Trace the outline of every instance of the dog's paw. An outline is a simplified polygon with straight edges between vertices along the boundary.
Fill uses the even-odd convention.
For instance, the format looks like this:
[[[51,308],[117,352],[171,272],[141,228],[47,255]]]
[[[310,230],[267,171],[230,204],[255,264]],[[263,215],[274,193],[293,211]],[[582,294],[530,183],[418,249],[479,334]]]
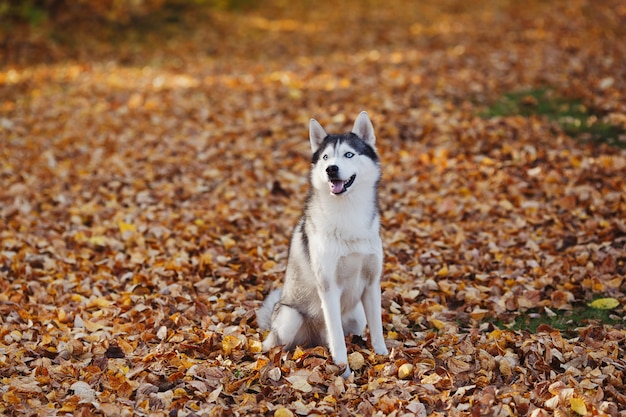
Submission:
[[[270,331],[265,339],[262,344],[262,352],[266,352],[270,351],[270,349],[278,345],[279,341],[274,332]]]
[[[349,378],[352,373],[352,372],[349,366],[347,364],[345,370],[342,374],[341,376],[345,379]]]
[[[262,344],[262,347],[261,352],[265,353],[269,351],[273,346],[269,343],[266,341],[265,340]]]
[[[374,350],[376,354],[388,356],[389,352],[386,346],[383,341],[383,343],[377,346],[374,346]]]

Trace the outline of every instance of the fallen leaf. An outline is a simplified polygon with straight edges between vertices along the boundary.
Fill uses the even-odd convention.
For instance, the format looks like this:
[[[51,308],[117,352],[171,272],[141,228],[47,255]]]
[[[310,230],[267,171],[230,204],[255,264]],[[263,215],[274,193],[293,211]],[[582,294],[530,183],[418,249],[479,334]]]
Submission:
[[[587,408],[583,399],[579,398],[571,398],[570,401],[570,406],[572,410],[573,411],[578,414],[583,416],[587,415]]]
[[[286,380],[290,382],[291,386],[295,389],[302,392],[307,393],[312,391],[312,386],[308,382],[308,373],[304,374],[295,374],[285,377]]]
[[[239,337],[232,335],[226,335],[222,340],[222,351],[223,349],[225,355],[230,355],[234,349],[238,348],[242,343],[241,339],[239,339]]]
[[[354,352],[349,355],[348,356],[348,363],[351,369],[356,371],[360,370],[363,366],[365,362],[365,360],[363,356],[360,352]]]
[[[595,309],[605,310],[609,310],[614,309],[620,305],[620,301],[614,298],[599,298],[590,303],[589,302],[589,306]]]
[[[279,408],[274,411],[274,417],[292,417],[295,415],[291,411],[283,407]]]
[[[79,403],[90,403],[94,404],[97,403],[96,391],[88,384],[82,381],[76,381],[69,387],[79,399]]]
[[[414,366],[410,363],[406,363],[401,365],[398,369],[398,378],[403,379],[408,379],[412,377],[413,373]]]

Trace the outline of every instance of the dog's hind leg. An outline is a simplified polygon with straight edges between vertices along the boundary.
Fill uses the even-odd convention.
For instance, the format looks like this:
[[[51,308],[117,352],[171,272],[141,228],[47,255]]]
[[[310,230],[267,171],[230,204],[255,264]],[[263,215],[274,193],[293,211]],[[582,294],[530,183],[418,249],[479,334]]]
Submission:
[[[267,351],[271,348],[277,345],[285,345],[286,349],[290,349],[303,341],[297,340],[302,331],[302,327],[304,323],[304,318],[297,310],[285,305],[280,305],[274,315],[271,325],[271,330],[263,344],[263,351]]]
[[[271,327],[272,316],[274,309],[276,305],[280,300],[282,293],[281,289],[276,289],[269,293],[262,305],[256,312],[258,326],[262,329],[270,329]]]

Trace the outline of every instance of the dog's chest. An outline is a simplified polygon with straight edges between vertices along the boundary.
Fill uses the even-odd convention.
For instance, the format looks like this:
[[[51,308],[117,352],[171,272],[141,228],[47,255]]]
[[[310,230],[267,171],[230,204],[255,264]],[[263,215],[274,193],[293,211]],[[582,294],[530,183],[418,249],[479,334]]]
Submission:
[[[314,216],[311,218],[313,226],[311,233],[317,236],[318,239],[325,242],[329,247],[334,248],[342,255],[353,253],[367,253],[372,251],[372,244],[376,245],[380,243],[378,217],[371,212],[366,215],[362,212],[356,211],[349,212],[345,211],[339,211],[330,216]]]
[[[361,283],[356,281],[363,281],[364,284],[368,284],[374,276],[374,272],[377,260],[376,255],[372,254],[353,253],[349,255],[340,257],[337,263],[336,277],[337,283],[340,287],[352,287],[356,284],[360,284]]]
[[[357,253],[341,257],[338,261],[335,277],[337,286],[341,292],[342,305],[344,309],[352,309],[360,299],[365,288],[370,285],[375,278],[375,273],[376,255]]]

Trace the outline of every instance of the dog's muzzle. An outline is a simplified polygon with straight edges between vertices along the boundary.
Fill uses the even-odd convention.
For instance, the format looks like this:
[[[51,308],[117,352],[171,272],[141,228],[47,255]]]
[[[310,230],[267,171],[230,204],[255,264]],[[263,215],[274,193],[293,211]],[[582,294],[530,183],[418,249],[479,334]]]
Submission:
[[[347,191],[349,187],[353,184],[357,174],[352,175],[348,180],[344,180],[339,177],[339,167],[336,165],[331,165],[326,168],[326,173],[327,173],[331,191],[332,194],[337,195],[341,194]]]

